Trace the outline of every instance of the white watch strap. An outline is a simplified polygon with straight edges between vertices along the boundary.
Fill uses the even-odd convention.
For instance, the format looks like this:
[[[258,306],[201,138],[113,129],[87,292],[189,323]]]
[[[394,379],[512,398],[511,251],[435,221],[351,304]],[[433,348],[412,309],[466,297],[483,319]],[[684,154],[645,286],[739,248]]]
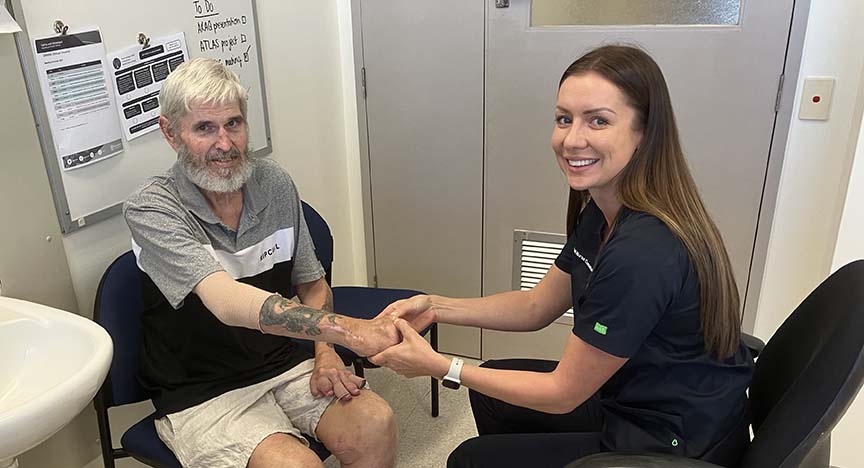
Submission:
[[[463,360],[459,358],[454,357],[451,362],[448,372],[444,377],[445,379],[461,383],[461,373],[463,365]]]

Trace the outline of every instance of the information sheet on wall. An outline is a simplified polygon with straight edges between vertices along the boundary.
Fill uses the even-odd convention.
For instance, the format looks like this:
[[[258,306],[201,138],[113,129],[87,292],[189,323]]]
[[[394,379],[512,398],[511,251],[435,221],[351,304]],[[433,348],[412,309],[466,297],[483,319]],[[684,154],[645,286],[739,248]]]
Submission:
[[[85,32],[38,38],[34,40],[36,64],[45,107],[53,137],[55,150],[63,170],[69,170],[89,165],[122,152],[121,135],[107,78],[109,74],[105,61],[105,50],[99,30],[91,30]]]
[[[116,95],[117,110],[126,140],[131,140],[157,129],[160,112],[159,94],[164,81],[177,67],[188,59],[188,54],[184,34],[179,33],[150,40],[146,48],[136,45],[109,54],[108,59],[113,69],[114,90]]]

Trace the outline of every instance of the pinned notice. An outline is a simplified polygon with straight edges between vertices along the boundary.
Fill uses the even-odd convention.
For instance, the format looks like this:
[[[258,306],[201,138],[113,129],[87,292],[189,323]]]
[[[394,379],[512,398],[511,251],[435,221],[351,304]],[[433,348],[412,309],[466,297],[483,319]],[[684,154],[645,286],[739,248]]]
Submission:
[[[157,129],[160,112],[159,94],[165,79],[181,64],[188,60],[188,53],[183,32],[149,40],[149,47],[143,48],[139,44],[107,55],[113,69],[114,87],[117,109],[125,137],[131,140]]]
[[[92,30],[87,32],[34,39],[34,44],[37,70],[55,148],[62,170],[70,170],[86,166],[122,152],[123,148],[112,96],[107,79],[109,73],[105,64],[105,51],[99,30]]]

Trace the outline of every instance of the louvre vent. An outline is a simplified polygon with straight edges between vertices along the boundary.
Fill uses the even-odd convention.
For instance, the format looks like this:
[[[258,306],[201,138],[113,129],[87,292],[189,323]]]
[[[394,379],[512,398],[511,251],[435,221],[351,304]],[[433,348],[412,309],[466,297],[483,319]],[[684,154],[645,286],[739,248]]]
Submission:
[[[514,230],[513,290],[530,290],[538,284],[551,267],[566,243],[566,236],[562,234],[547,233],[519,230]],[[564,314],[572,318],[572,308]]]

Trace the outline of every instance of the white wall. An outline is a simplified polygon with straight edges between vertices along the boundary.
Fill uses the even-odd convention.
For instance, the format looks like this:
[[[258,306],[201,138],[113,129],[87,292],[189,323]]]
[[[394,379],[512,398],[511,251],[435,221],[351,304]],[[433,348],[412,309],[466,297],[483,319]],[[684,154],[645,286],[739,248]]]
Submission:
[[[864,258],[864,121],[862,121],[857,143],[854,160],[849,179],[849,183],[834,255],[833,264],[831,270],[834,271],[851,261]],[[862,87],[864,87],[864,79],[862,79]]]
[[[357,276],[356,258],[364,258],[365,251],[357,255],[355,245],[363,246],[362,209],[358,223],[357,210],[351,208],[361,200],[353,191],[359,191],[359,171],[353,168],[349,178],[349,161],[346,155],[346,125],[341,46],[336,2],[313,0],[299,1],[257,0],[260,31],[269,105],[274,158],[289,170],[299,187],[301,196],[316,208],[328,221],[335,241],[333,280],[335,284],[363,284],[365,280],[365,260],[361,266],[362,275]],[[359,166],[359,157],[354,154],[350,162]],[[356,154],[356,143],[350,150]],[[348,98],[353,106],[353,95]]]
[[[853,260],[864,259],[864,122],[861,122],[861,131],[858,136],[858,141],[847,193],[831,271],[833,272]],[[864,437],[864,395],[860,394],[833,433],[832,446],[832,461],[834,465],[847,467],[862,466],[860,444]],[[864,88],[864,78],[860,83]]]
[[[348,198],[350,206],[350,217],[354,254],[354,285],[368,286],[367,277],[365,223],[363,210],[360,142],[357,101],[355,78],[353,28],[351,10],[351,0],[337,0],[337,9],[339,36],[342,86],[343,94],[345,140],[346,146],[346,164],[348,184]]]
[[[800,74],[801,79],[807,76],[833,76],[837,79],[829,121],[803,121],[797,119],[801,88],[800,81],[785,155],[756,320],[755,333],[763,339],[769,338],[791,312],[831,271],[846,191],[846,184],[861,120],[862,97],[859,92],[864,55],[855,45],[864,43],[864,3],[859,0],[842,0],[828,1],[812,0]],[[832,465],[845,467],[861,467],[860,442],[864,433],[864,417],[860,402],[849,411],[834,433],[832,447]],[[847,212],[851,218],[844,219],[844,230],[841,235],[844,256],[856,238],[861,240],[862,230],[855,231],[854,206],[847,204]],[[859,195],[864,185],[863,181],[852,187]],[[860,214],[862,207],[859,203],[857,209]]]

